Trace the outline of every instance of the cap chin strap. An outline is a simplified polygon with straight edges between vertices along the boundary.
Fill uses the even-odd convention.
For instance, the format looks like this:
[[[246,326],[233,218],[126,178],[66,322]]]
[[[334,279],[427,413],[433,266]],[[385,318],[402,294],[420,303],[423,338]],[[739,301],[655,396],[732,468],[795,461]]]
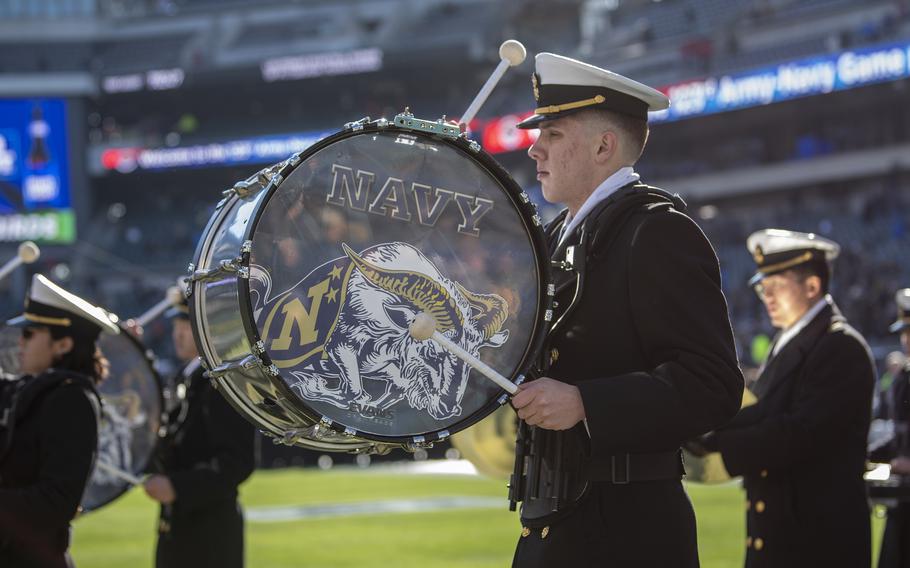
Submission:
[[[606,101],[604,95],[596,95],[595,97],[588,99],[556,105],[552,105],[536,108],[534,112],[541,115],[551,114],[574,109],[600,104]]]
[[[24,315],[25,319],[31,322],[48,325],[68,327],[72,325],[70,318],[58,318],[43,316],[27,312],[22,315]]]
[[[770,265],[759,267],[758,271],[765,273],[778,272],[806,262],[812,259],[812,253],[808,251],[799,256],[789,260]]]

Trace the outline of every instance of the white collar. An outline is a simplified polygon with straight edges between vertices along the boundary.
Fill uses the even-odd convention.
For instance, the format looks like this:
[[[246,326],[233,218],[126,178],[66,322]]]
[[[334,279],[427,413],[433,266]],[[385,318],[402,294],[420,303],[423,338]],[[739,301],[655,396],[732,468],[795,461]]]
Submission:
[[[625,166],[616,171],[599,185],[584,202],[578,212],[573,216],[568,214],[563,224],[563,230],[560,239],[559,244],[578,227],[585,218],[594,208],[599,203],[607,198],[621,188],[633,182],[638,181],[640,177],[631,166]]]
[[[783,331],[772,352],[772,357],[782,350],[785,345],[802,331],[825,307],[833,303],[831,296],[827,294],[819,300],[795,323],[790,327]]]

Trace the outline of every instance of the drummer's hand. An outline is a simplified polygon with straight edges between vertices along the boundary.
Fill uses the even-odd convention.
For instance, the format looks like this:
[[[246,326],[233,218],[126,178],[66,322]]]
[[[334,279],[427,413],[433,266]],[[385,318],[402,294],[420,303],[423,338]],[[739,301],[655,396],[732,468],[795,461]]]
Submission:
[[[136,338],[141,339],[144,334],[144,329],[135,319],[131,318],[124,322],[124,325],[127,331]]]
[[[530,425],[552,430],[565,430],[571,428],[586,417],[584,407],[579,389],[572,385],[546,377],[542,377],[530,382],[518,386],[519,392],[512,397],[511,404],[518,412],[518,416]]]
[[[891,472],[897,474],[905,475],[910,473],[910,457],[901,456],[896,458],[891,461]]]
[[[166,505],[173,503],[176,498],[176,492],[169,478],[163,475],[156,475],[148,476],[144,483],[143,487],[148,496],[154,500]]]

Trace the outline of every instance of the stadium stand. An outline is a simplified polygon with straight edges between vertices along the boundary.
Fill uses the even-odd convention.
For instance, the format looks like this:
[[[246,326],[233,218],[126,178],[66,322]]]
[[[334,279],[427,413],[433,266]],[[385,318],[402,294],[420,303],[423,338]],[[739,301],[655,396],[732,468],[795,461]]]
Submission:
[[[391,116],[408,106],[422,117],[459,114],[495,63],[495,47],[506,37],[519,37],[531,52],[547,50],[576,55],[659,86],[737,73],[798,59],[869,47],[910,38],[910,1],[880,0],[858,3],[845,0],[670,0],[450,1],[366,0],[342,2],[245,2],[223,0],[0,0],[0,95],[5,73],[18,77],[69,71],[87,73],[100,85],[109,76],[176,67],[186,71],[185,84],[171,90],[84,94],[86,138],[76,152],[88,162],[90,195],[78,229],[70,285],[126,314],[140,313],[183,270],[220,191],[265,164],[117,174],[97,167],[97,157],[110,147],[162,148],[294,132],[331,130],[363,116]],[[881,355],[894,347],[886,330],[893,288],[910,285],[910,250],[907,233],[910,180],[904,166],[889,166],[885,157],[902,153],[910,143],[910,112],[903,103],[910,85],[903,79],[839,92],[654,125],[655,136],[639,169],[647,180],[683,193],[716,246],[742,354],[753,335],[770,331],[758,302],[744,284],[751,266],[743,242],[749,231],[769,225],[816,231],[840,241],[846,250],[838,265],[835,292],[845,310]],[[382,49],[382,70],[265,83],[259,64],[267,58],[374,48]],[[526,66],[508,75],[480,114],[480,121],[530,109]],[[542,203],[529,160],[519,151],[496,155],[550,215],[554,209]],[[87,41],[51,35],[21,38],[35,21],[71,21]],[[163,328],[155,348],[167,351]],[[71,253],[60,249],[57,260]]]

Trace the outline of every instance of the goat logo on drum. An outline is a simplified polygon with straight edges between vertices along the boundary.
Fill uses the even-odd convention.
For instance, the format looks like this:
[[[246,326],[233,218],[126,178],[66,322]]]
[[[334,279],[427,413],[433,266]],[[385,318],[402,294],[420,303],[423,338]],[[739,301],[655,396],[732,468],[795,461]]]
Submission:
[[[502,327],[509,315],[508,305],[500,295],[474,292],[441,274],[434,263],[413,246],[399,241],[373,245],[358,254],[343,243],[344,255],[316,268],[290,289],[271,298],[271,277],[262,267],[253,265],[250,279],[257,325],[274,364],[282,370],[290,387],[305,400],[324,402],[374,420],[392,420],[399,402],[438,421],[460,416],[470,368],[431,340],[415,341],[407,331],[415,315],[423,311],[435,318],[437,330],[467,351],[479,357],[481,348],[503,346],[510,333]]]

